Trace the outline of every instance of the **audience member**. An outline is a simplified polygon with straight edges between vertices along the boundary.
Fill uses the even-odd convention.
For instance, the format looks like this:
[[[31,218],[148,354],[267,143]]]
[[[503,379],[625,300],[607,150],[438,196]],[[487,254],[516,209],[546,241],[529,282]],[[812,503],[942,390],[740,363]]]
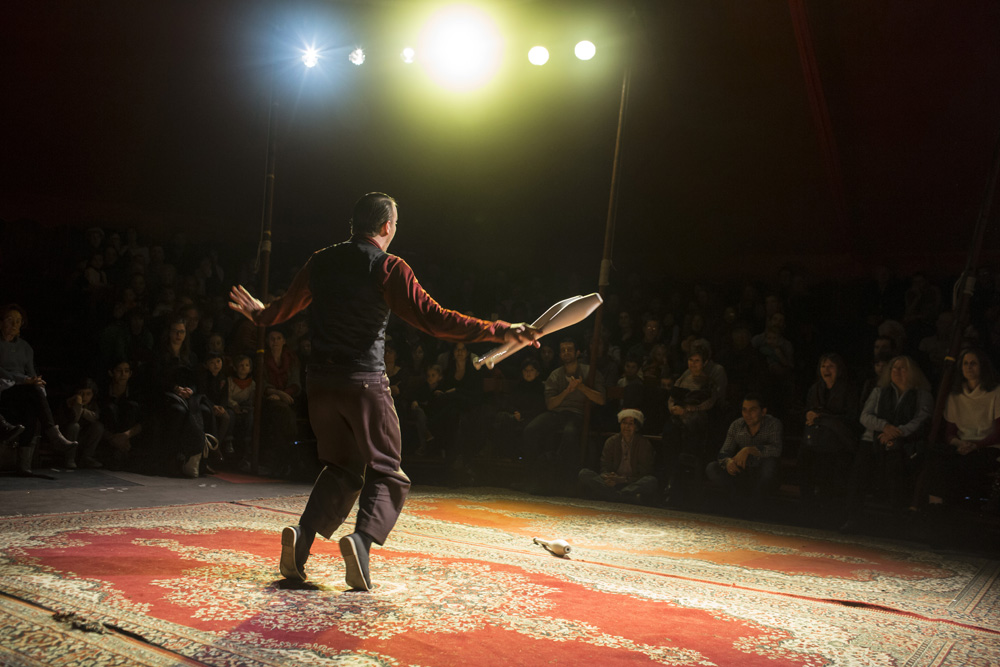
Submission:
[[[261,420],[261,441],[267,468],[281,476],[289,476],[296,472],[300,462],[294,443],[296,438],[298,416],[305,416],[305,401],[300,399],[302,391],[300,365],[292,351],[287,349],[283,331],[273,328],[267,335],[267,345],[268,351],[265,355],[264,396]]]
[[[89,468],[101,468],[102,464],[96,457],[96,450],[102,439],[104,427],[100,419],[100,410],[98,398],[98,387],[92,379],[86,377],[76,388],[75,392],[68,397],[59,407],[55,416],[60,429],[68,438],[79,443],[79,449],[65,457],[64,466],[72,470],[78,467]]]
[[[224,447],[224,455],[234,457],[238,468],[248,470],[250,466],[250,449],[256,389],[256,383],[251,374],[253,365],[249,355],[238,355],[234,360],[234,374],[227,379],[228,405],[233,414],[231,433],[231,451],[228,446]]]
[[[113,363],[108,371],[109,382],[107,392],[100,397],[100,417],[103,425],[102,440],[97,452],[96,457],[104,466],[112,470],[122,470],[128,465],[133,446],[133,441],[142,431],[141,421],[142,417],[139,403],[130,397],[129,382],[132,376],[131,366],[129,361],[123,359]]]
[[[860,422],[865,429],[855,456],[848,490],[846,508],[848,519],[842,528],[847,532],[855,531],[866,496],[874,480],[883,479],[890,506],[897,510],[904,507],[913,489],[914,475],[923,464],[926,451],[926,437],[933,407],[933,399],[929,390],[929,384],[920,369],[910,357],[904,355],[896,357],[890,362],[878,384],[866,401],[861,413]]]
[[[783,443],[783,429],[781,421],[767,413],[767,409],[760,395],[748,394],[742,402],[742,416],[731,423],[716,460],[708,464],[705,470],[707,478],[715,486],[726,490],[732,503],[734,494],[739,495],[749,516],[756,516],[764,496],[775,484]]]
[[[654,504],[658,501],[659,483],[653,474],[655,453],[649,441],[639,433],[643,423],[642,411],[631,409],[624,409],[618,413],[620,433],[610,437],[605,441],[601,455],[599,473],[587,468],[580,470],[578,477],[582,493],[587,496],[610,501],[647,504]]]
[[[945,424],[943,445],[934,448],[930,470],[937,478],[930,501],[933,505],[944,502],[952,504],[969,497],[975,503],[989,495],[990,481],[1000,468],[1000,389],[992,362],[981,350],[969,349],[959,355],[957,373],[943,413]]]
[[[501,405],[494,418],[492,450],[506,458],[517,459],[523,456],[523,435],[526,425],[545,411],[544,384],[540,377],[537,359],[528,356],[521,363],[519,379],[502,398]]]
[[[214,415],[211,403],[198,390],[198,361],[187,341],[185,320],[174,317],[169,323],[157,351],[152,374],[156,408],[154,412],[158,428],[152,430],[160,440],[154,452],[155,473],[170,472],[176,469],[185,477],[195,478],[201,474],[201,462],[209,446],[206,434],[214,431]]]
[[[25,429],[18,435],[17,468],[19,474],[30,475],[38,434],[36,424],[40,422],[43,433],[51,445],[68,460],[75,456],[78,444],[64,436],[56,424],[47,398],[46,383],[35,370],[33,348],[20,336],[21,330],[27,323],[26,311],[17,304],[9,304],[0,308],[0,386],[3,390],[0,394],[0,408],[6,418],[18,426],[5,425],[6,439],[12,438],[12,431],[23,425]]]
[[[848,379],[844,362],[840,354],[828,353],[820,357],[817,369],[817,380],[809,389],[805,404],[806,410],[803,437],[797,459],[800,495],[803,514],[812,520],[818,509],[817,504],[820,499],[830,499],[834,494],[834,486],[845,479],[857,448],[858,433],[859,403],[856,391]]]
[[[589,373],[589,366],[578,361],[579,354],[574,339],[568,338],[559,343],[559,354],[562,365],[551,373],[544,383],[546,410],[527,425],[524,432],[525,460],[531,468],[527,473],[535,478],[527,481],[532,491],[552,491],[561,484],[566,482],[569,474],[575,475],[576,467],[580,457],[584,411],[588,402],[595,405],[605,404],[604,378],[597,373],[594,387],[586,386],[585,381]]]

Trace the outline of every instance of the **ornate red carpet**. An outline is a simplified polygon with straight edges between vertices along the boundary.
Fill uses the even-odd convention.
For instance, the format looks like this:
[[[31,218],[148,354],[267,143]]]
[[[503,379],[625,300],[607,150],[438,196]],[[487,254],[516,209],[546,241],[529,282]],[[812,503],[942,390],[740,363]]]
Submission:
[[[319,539],[307,567],[311,584],[291,588],[277,576],[280,528],[299,515],[304,497],[149,509],[0,519],[0,615],[0,665],[96,664],[321,665],[536,665],[540,664],[789,665],[967,666],[1000,664],[1000,563],[907,550],[880,543],[838,540],[828,534],[582,501],[544,500],[511,494],[427,491],[413,494],[390,542],[372,552],[373,593],[347,592],[336,542]],[[573,546],[572,558],[558,559],[530,542],[534,536],[567,539]],[[91,633],[53,619],[52,612],[75,612],[78,627],[88,621],[106,634]]]

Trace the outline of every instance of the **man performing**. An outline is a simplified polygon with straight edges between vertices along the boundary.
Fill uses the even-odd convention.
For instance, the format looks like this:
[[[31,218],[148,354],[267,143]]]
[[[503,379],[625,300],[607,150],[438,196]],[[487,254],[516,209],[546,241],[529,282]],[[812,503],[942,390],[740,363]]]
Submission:
[[[310,422],[317,439],[318,458],[325,466],[316,481],[298,525],[283,528],[280,573],[288,579],[305,580],[304,567],[317,532],[329,539],[345,520],[360,494],[355,531],[338,542],[346,567],[346,583],[355,590],[373,590],[368,566],[371,543],[383,544],[398,518],[411,483],[400,467],[401,447],[400,430],[384,366],[384,337],[390,311],[415,328],[448,341],[477,342],[522,342],[537,345],[538,331],[527,325],[484,321],[442,308],[419,284],[406,262],[386,252],[396,232],[398,214],[395,200],[382,193],[368,193],[354,205],[350,240],[315,252],[293,280],[285,295],[266,306],[240,286],[232,287],[230,307],[260,326],[282,323],[309,306],[313,348],[307,379]]]

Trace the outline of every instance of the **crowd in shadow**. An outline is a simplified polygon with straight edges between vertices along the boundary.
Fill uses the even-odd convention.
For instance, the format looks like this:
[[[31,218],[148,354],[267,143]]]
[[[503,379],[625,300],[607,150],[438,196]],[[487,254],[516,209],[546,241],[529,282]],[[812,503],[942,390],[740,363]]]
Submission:
[[[489,346],[440,343],[392,318],[387,335],[385,365],[403,434],[403,460],[455,483],[475,483],[486,470],[508,470],[507,484],[532,493],[570,493],[616,501],[698,509],[715,502],[753,517],[782,484],[797,486],[802,516],[854,529],[874,504],[892,513],[964,505],[996,509],[1000,403],[994,360],[1000,347],[1000,288],[991,270],[981,270],[936,438],[930,438],[938,390],[955,324],[950,299],[956,275],[933,280],[919,272],[901,279],[879,265],[863,280],[815,280],[789,266],[780,268],[770,280],[668,280],[633,271],[618,275],[606,293],[602,331],[595,335],[592,318],[488,369],[474,362]],[[0,442],[19,475],[37,474],[42,467],[128,469],[150,474],[195,477],[217,471],[250,472],[255,404],[256,329],[225,307],[231,284],[254,284],[252,265],[235,249],[192,244],[179,235],[166,244],[148,244],[136,230],[91,229],[66,253],[65,274],[45,273],[43,283],[20,293],[8,279],[0,319]],[[304,389],[311,351],[308,316],[303,315],[266,333],[256,472],[308,481],[317,472]],[[579,275],[516,277],[438,266],[419,257],[411,261],[426,287],[444,306],[489,319],[530,322],[553,302],[584,290]],[[290,282],[293,266],[275,282]]]

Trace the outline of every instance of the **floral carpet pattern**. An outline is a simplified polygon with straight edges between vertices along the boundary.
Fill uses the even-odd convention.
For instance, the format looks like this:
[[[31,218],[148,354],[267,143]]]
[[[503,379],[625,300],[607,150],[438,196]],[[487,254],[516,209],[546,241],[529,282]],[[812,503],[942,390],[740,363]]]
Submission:
[[[842,540],[823,533],[585,501],[534,498],[493,491],[459,493],[429,489],[413,494],[388,544],[371,552],[374,592],[347,591],[337,541],[318,539],[306,568],[310,581],[294,586],[277,575],[280,528],[296,519],[305,497],[0,519],[0,615],[0,665],[54,665],[56,656],[76,664],[339,665],[450,665],[471,661],[487,665],[570,663],[613,665],[860,665],[932,667],[1000,664],[999,562],[909,550],[876,541]],[[533,537],[566,539],[574,546],[569,558],[557,558],[531,542]],[[103,632],[89,632],[52,620],[53,613],[72,613]]]

